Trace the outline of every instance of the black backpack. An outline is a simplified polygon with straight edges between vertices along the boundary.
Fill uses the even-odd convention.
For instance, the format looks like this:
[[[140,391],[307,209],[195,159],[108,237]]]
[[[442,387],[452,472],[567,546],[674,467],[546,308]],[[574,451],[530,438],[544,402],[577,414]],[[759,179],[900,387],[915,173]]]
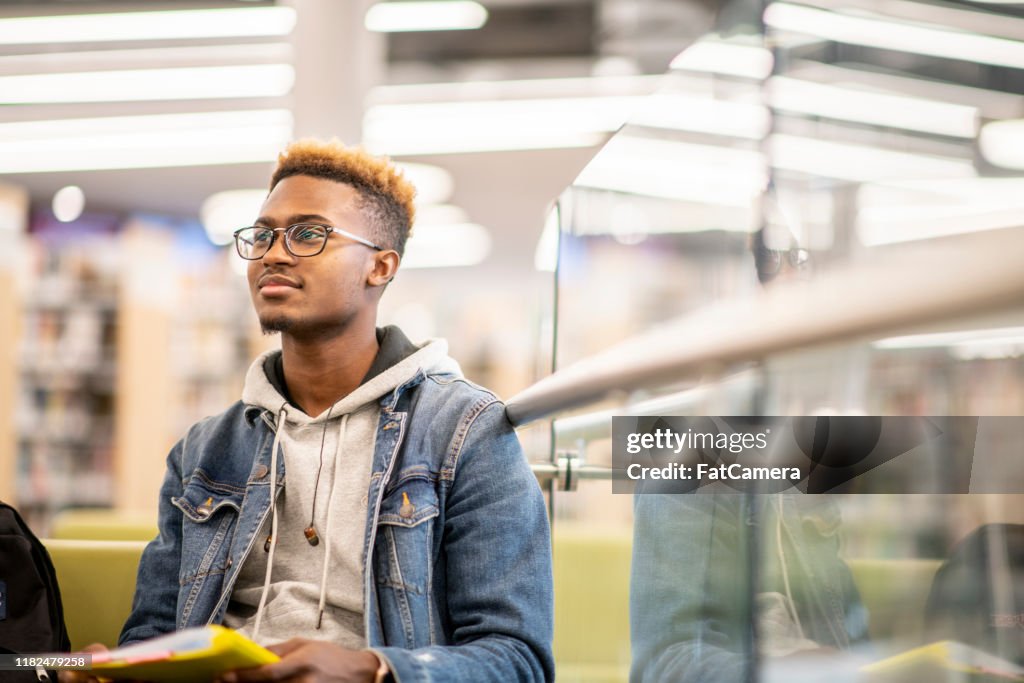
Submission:
[[[16,653],[23,654],[70,651],[70,641],[65,623],[60,593],[53,564],[45,548],[13,507],[0,501],[0,653]],[[36,681],[35,672],[7,672],[0,674],[2,681]]]

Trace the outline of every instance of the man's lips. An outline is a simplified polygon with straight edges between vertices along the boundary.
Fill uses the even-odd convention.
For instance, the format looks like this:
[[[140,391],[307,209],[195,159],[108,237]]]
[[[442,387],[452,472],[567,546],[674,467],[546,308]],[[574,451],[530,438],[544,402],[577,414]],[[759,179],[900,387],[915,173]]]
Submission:
[[[256,286],[261,290],[267,287],[284,287],[299,288],[302,286],[295,281],[282,275],[267,275],[259,279]]]
[[[267,275],[260,278],[257,283],[257,287],[261,295],[265,298],[287,297],[291,292],[301,288],[301,284],[283,275]]]

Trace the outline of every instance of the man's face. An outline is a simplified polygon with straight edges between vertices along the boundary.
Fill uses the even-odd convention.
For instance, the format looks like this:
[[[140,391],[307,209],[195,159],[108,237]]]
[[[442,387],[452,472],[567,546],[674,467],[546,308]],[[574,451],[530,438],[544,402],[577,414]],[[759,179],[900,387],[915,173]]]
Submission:
[[[376,299],[370,279],[375,273],[376,251],[336,233],[330,233],[324,250],[314,257],[295,257],[285,249],[283,232],[277,232],[272,248],[260,259],[249,262],[247,275],[255,311],[265,332],[278,331],[302,337],[330,336],[343,330],[358,313],[366,312],[375,306]],[[368,239],[372,238],[367,221],[359,207],[359,193],[348,184],[297,174],[278,183],[264,203],[256,225],[272,228],[286,228],[297,223],[316,223],[336,227]]]

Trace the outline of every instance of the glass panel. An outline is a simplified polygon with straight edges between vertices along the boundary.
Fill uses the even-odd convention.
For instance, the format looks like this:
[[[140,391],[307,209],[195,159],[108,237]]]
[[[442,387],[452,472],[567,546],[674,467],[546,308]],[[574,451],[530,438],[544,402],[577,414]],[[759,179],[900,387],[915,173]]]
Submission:
[[[823,290],[834,273],[894,258],[903,263],[935,247],[970,255],[972,240],[992,234],[1006,245],[1006,259],[1024,259],[1023,211],[1024,88],[1023,15],[1012,6],[854,0],[815,0],[811,3],[729,4],[721,9],[719,30],[683,52],[646,108],[610,142],[560,198],[555,361],[560,368],[671,320],[728,301],[759,301],[790,288]],[[949,432],[941,450],[933,445],[831,494],[708,493],[615,495],[610,480],[585,479],[574,493],[557,492],[553,500],[556,574],[556,654],[560,680],[658,681],[857,680],[871,671],[925,680],[966,681],[963,666],[1008,672],[1024,663],[1024,533],[1019,460],[1024,434],[1015,421],[982,421],[966,432]],[[755,361],[710,367],[700,376],[668,377],[657,385],[623,392],[554,422],[554,449],[595,478],[612,466],[612,415],[773,416],[1024,416],[1024,299],[969,314],[960,311],[936,322],[897,321],[897,329],[762,355]],[[944,474],[967,467],[969,486]],[[836,291],[835,307],[844,307],[846,292]]]

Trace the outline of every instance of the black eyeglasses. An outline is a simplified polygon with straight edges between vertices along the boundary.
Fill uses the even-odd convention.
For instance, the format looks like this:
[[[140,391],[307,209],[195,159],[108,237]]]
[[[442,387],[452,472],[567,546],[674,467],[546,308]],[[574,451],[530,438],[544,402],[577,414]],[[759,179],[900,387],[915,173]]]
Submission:
[[[309,257],[318,255],[324,250],[330,233],[335,232],[358,243],[379,251],[384,248],[359,236],[335,227],[317,224],[301,223],[282,228],[271,228],[260,226],[252,226],[241,228],[233,233],[237,252],[241,258],[248,260],[257,260],[266,255],[272,247],[278,232],[284,232],[284,244],[288,253],[296,257]]]
[[[796,248],[785,250],[776,250],[761,246],[753,248],[755,263],[759,273],[771,276],[778,274],[784,263],[788,261],[789,266],[796,270],[803,270],[809,265],[810,255],[806,249]]]

